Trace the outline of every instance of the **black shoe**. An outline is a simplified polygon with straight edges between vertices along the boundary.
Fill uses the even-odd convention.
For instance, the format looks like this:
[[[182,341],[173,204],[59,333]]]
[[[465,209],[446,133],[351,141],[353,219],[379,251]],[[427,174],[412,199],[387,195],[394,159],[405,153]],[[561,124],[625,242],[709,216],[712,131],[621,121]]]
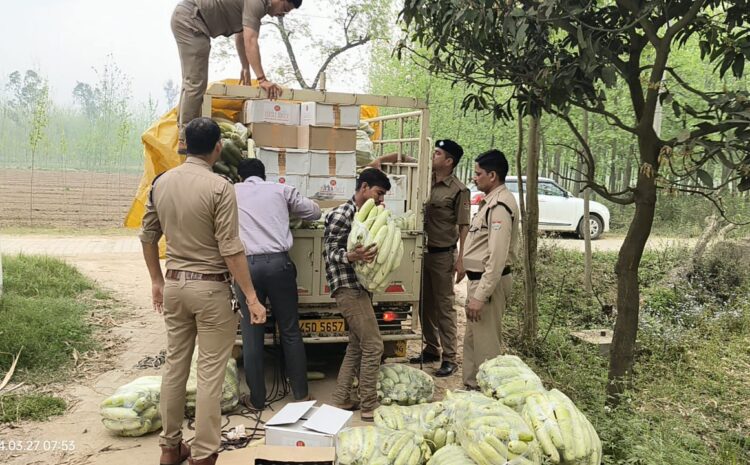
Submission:
[[[458,366],[456,363],[448,361],[443,361],[440,368],[435,372],[435,377],[446,377],[451,375],[457,370]]]
[[[430,363],[440,361],[441,357],[440,356],[425,352],[422,352],[419,356],[410,358],[409,363],[413,364],[426,363]]]

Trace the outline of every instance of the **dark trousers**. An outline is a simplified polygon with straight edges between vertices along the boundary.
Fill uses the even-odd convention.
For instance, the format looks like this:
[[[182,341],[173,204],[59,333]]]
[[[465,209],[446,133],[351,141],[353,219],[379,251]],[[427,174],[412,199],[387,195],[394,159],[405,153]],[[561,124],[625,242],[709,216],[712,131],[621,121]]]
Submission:
[[[295,400],[304,399],[308,396],[306,354],[299,327],[297,286],[296,282],[297,272],[294,264],[287,253],[277,253],[264,255],[255,255],[247,257],[252,279],[259,301],[265,304],[266,300],[270,300],[270,308],[279,330],[287,377],[289,378]],[[250,324],[249,315],[244,295],[238,286],[234,286],[241,306],[244,318],[240,319],[243,342],[243,359],[246,381],[250,390],[250,398],[253,406],[260,409],[264,407],[266,398],[265,376],[263,362],[265,326]]]

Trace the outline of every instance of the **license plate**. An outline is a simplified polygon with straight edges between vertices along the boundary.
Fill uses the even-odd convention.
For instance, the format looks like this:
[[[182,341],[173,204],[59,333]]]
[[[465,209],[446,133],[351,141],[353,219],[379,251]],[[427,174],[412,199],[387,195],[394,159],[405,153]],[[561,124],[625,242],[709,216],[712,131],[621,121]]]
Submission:
[[[303,333],[343,333],[345,329],[344,319],[322,319],[320,320],[300,320],[299,323],[300,331]]]

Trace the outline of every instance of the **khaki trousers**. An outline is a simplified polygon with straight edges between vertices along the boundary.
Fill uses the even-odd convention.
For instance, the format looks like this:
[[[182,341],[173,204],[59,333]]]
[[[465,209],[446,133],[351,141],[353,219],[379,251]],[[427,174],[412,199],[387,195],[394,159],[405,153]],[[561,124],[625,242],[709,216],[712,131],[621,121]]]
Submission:
[[[332,397],[334,402],[340,405],[348,404],[351,400],[350,396],[353,379],[359,374],[359,395],[362,411],[371,411],[378,407],[377,390],[378,373],[384,348],[383,342],[373,308],[370,295],[366,291],[347,288],[339,288],[334,295],[339,309],[347,324],[349,340],[344,358],[338,374],[337,385]]]
[[[503,349],[502,334],[502,319],[512,291],[512,274],[503,276],[490,298],[483,307],[480,321],[474,322],[467,321],[464,338],[462,371],[464,385],[471,387],[478,387],[476,377],[479,366],[485,361],[493,358],[501,354]],[[474,293],[480,281],[468,281],[468,292],[467,301]]]
[[[196,459],[203,459],[218,451],[221,441],[221,417],[220,404],[226,367],[235,339],[237,328],[237,317],[230,305],[231,292],[229,282],[195,281],[185,281],[184,276],[179,280],[166,280],[164,292],[164,316],[167,332],[167,349],[165,369],[162,379],[160,405],[163,428],[159,441],[160,445],[173,446],[179,444],[182,439],[182,425],[184,417],[186,386],[197,335],[199,351],[197,359],[197,385],[195,431],[195,439],[191,446],[191,456]]]
[[[176,7],[171,18],[171,28],[176,41],[181,64],[182,78],[179,108],[178,124],[180,129],[180,140],[184,141],[184,127],[193,119],[201,115],[201,108],[208,81],[209,58],[211,46],[209,33],[202,19],[197,16],[197,8],[191,0],[180,2]]]
[[[442,347],[442,357],[444,361],[456,362],[457,342],[457,314],[453,307],[454,301],[454,286],[453,282],[455,262],[455,252],[445,251],[447,252],[429,253],[424,254],[424,286],[423,290],[424,302],[422,329],[426,345],[424,352],[440,356]]]

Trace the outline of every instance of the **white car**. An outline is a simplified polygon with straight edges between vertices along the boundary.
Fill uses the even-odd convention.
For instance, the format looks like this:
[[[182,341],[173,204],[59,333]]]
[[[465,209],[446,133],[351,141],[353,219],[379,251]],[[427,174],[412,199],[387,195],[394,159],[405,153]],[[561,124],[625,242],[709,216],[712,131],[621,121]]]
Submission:
[[[574,196],[560,186],[553,179],[540,177],[538,181],[539,225],[539,231],[575,232],[583,239],[583,231],[582,227],[584,204],[583,199]],[[597,201],[590,201],[590,233],[592,239],[597,239],[605,232],[610,230],[610,213],[607,207]],[[470,184],[471,212],[472,216],[478,211],[479,203],[485,195],[474,186]],[[518,177],[509,175],[506,179],[506,185],[518,202]],[[525,175],[523,178],[525,188]]]

